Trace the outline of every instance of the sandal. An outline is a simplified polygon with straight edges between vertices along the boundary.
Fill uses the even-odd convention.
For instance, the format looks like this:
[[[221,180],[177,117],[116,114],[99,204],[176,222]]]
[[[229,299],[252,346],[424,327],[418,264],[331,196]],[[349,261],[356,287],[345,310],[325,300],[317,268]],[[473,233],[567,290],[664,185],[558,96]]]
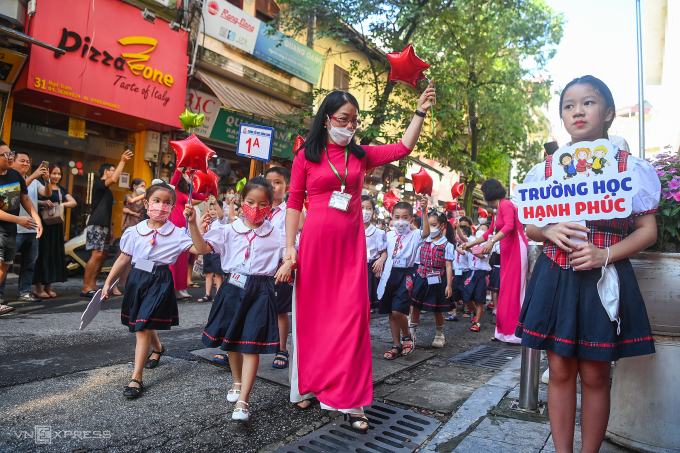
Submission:
[[[471,329],[472,331],[479,332],[481,327],[481,323],[477,322],[476,322],[472,324]]]
[[[191,288],[200,288],[201,286],[197,284],[192,282],[193,283],[188,284],[187,286]]]
[[[247,407],[250,404],[244,401],[237,401],[237,405],[241,403],[246,405],[246,408],[242,408],[238,407],[235,408],[232,414],[232,420],[243,421],[248,421],[249,419],[249,411]]]
[[[288,367],[289,352],[285,351],[281,351],[280,349],[277,353],[275,358],[272,364],[273,368],[280,369],[284,369]],[[277,361],[282,362],[284,362],[283,365],[276,364]]]
[[[401,355],[407,356],[411,354],[414,350],[416,345],[415,339],[413,337],[409,336],[410,337],[402,337],[402,346],[404,350],[403,354]],[[411,341],[411,344],[403,344],[404,341]],[[410,350],[406,351],[407,347]]]
[[[162,347],[162,351],[158,352],[152,349],[152,351],[149,355],[147,361],[145,365],[145,368],[150,369],[156,368],[158,365],[161,357],[166,351],[165,347],[163,345]],[[159,355],[158,359],[151,359],[151,357],[154,353]]]
[[[471,316],[470,311],[468,310],[464,310],[463,315],[464,318],[470,318]]]
[[[457,321],[459,320],[457,316],[456,315],[450,314],[450,315],[444,318],[447,321]]]
[[[198,302],[210,302],[213,300],[211,295],[206,294],[201,298],[196,301]]]
[[[52,292],[51,290],[46,293],[48,294],[50,298],[56,298],[57,296],[57,295],[53,290]]]
[[[490,340],[490,341],[495,342],[500,342],[500,340],[498,338],[494,337],[493,336]]]
[[[357,417],[350,414],[344,414],[344,420],[349,422],[350,428],[353,431],[359,433],[367,433],[370,427],[369,421],[365,416]],[[361,426],[366,423],[366,428],[362,430]]]
[[[33,296],[42,299],[49,299],[51,296],[44,291],[39,294],[37,294],[34,292],[33,291]],[[95,291],[94,293],[93,291],[91,296],[90,296],[88,291],[88,296],[84,296],[86,297],[90,297],[94,296]]]
[[[232,387],[232,389],[228,391],[227,400],[230,402],[234,403],[238,402],[238,399],[240,395],[241,391],[240,389],[236,389]],[[236,386],[237,385],[241,386],[241,383],[236,383],[236,382],[232,385]]]
[[[218,354],[214,356],[212,360],[217,363],[222,365],[229,366],[230,366],[229,359],[227,354]]]
[[[395,345],[393,345],[392,349],[384,353],[384,358],[387,360],[393,360],[402,355],[403,347]],[[392,352],[395,351],[396,349],[396,352]]]
[[[308,399],[296,403],[295,406],[298,410],[305,410],[311,406],[312,401]]]
[[[15,310],[15,308],[10,306],[4,305],[0,305],[0,315],[3,315],[11,312]]]
[[[142,382],[132,378],[130,382],[134,382],[140,385],[138,387],[126,386],[124,390],[124,397],[131,399],[135,399],[140,397],[145,388],[144,387]]]

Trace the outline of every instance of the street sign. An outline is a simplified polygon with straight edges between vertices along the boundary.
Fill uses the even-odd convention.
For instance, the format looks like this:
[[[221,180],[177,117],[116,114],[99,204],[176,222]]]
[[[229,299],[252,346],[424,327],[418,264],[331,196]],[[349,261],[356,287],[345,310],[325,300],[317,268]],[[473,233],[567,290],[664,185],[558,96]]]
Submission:
[[[271,157],[274,134],[274,129],[269,127],[240,123],[236,154],[241,156],[266,162],[270,161]]]

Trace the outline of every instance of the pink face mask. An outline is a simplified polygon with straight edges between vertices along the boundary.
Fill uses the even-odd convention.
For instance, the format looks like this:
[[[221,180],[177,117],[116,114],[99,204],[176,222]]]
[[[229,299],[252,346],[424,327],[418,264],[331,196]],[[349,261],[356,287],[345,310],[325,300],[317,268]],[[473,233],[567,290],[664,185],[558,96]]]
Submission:
[[[173,207],[170,205],[162,203],[150,203],[147,212],[148,216],[153,220],[159,222],[164,222],[169,216],[172,211]]]
[[[254,224],[258,224],[264,221],[265,218],[267,217],[271,210],[271,205],[263,208],[252,207],[244,203],[242,207],[245,218],[249,221]]]

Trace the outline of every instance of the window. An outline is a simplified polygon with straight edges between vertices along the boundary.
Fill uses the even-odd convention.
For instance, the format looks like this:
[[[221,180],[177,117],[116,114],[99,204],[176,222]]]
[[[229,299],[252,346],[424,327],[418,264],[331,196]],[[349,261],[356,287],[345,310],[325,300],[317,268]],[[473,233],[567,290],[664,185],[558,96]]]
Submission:
[[[243,9],[243,0],[227,0],[228,2],[229,3],[235,6],[240,9]]]
[[[334,67],[334,79],[333,86],[334,90],[338,90],[347,91],[349,88],[349,72],[340,67],[336,65]]]
[[[256,17],[260,20],[266,23],[272,21],[276,16],[279,13],[280,9],[274,0],[257,0],[256,7]]]

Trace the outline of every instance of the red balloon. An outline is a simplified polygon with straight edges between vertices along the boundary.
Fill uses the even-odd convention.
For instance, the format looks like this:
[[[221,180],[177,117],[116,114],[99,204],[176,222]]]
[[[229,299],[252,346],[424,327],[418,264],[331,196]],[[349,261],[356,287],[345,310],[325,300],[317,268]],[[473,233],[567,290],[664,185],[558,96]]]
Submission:
[[[297,155],[297,153],[301,146],[305,143],[306,139],[302,137],[299,135],[297,135],[297,136],[294,143],[293,150],[294,155]]]
[[[402,81],[416,88],[418,80],[426,79],[423,72],[428,69],[430,65],[421,60],[416,54],[410,43],[401,53],[388,53],[387,56],[391,66],[391,71],[389,77],[389,81]]]
[[[451,189],[451,193],[453,198],[457,198],[461,196],[463,194],[464,186],[462,183],[458,182],[453,185]]]
[[[308,211],[309,207],[309,199],[307,196],[304,202],[305,209]]]
[[[176,166],[179,168],[186,168],[200,171],[206,173],[208,170],[208,160],[217,154],[202,142],[192,133],[187,139],[179,141],[169,141],[177,157]]]
[[[446,211],[451,212],[456,211],[458,206],[457,200],[452,202],[446,202]]]
[[[479,207],[478,210],[478,216],[481,218],[487,218],[489,215],[488,211],[481,207]]]
[[[193,192],[202,194],[218,196],[218,185],[219,177],[211,170],[209,168],[207,173],[199,171],[196,171],[193,176]]]
[[[427,172],[424,167],[421,167],[421,170],[417,173],[411,175],[411,177],[416,194],[425,194],[431,197],[433,185],[433,181],[431,177]]]
[[[400,197],[399,197],[392,191],[387,192],[383,197],[383,206],[391,213],[394,207],[397,203],[401,201]]]

